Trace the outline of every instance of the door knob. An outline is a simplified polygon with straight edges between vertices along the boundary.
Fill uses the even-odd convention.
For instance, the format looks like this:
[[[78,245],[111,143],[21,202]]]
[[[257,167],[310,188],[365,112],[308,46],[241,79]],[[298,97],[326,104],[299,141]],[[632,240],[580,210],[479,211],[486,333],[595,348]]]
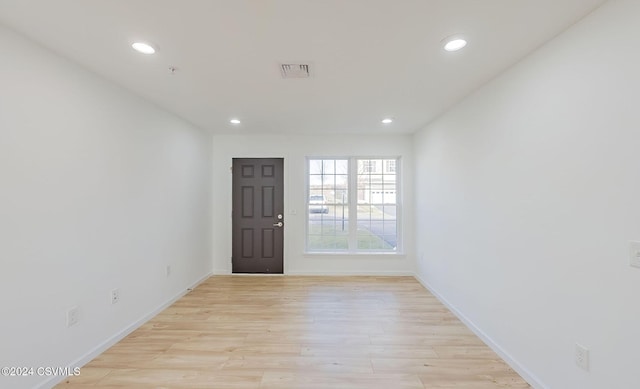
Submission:
[[[276,227],[283,227],[283,222],[277,222],[279,223],[274,223],[273,226]]]

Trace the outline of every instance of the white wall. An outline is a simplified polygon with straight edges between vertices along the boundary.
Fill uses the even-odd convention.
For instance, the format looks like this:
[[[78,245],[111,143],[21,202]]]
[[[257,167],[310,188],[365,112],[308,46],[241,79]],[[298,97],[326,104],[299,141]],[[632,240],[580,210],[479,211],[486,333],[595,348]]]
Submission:
[[[0,27],[0,202],[0,366],[64,366],[89,355],[95,349],[175,297],[211,271],[210,238],[211,136],[102,79]],[[0,378],[0,388],[29,388],[46,381],[47,377]],[[76,305],[80,307],[80,322],[71,328],[66,328],[66,309]],[[112,288],[120,288],[121,302],[111,306],[109,295]],[[165,265],[172,265],[171,277],[165,277]]]
[[[329,157],[362,156],[401,156],[402,175],[412,178],[413,172],[411,137],[406,135],[394,136],[373,135],[367,136],[337,136],[233,135],[215,135],[213,143],[214,157],[213,167],[214,185],[214,240],[213,245],[214,273],[231,274],[231,232],[232,176],[230,170],[233,158],[266,157],[284,158],[285,182],[285,274],[413,274],[415,263],[413,254],[414,244],[412,231],[413,221],[413,189],[410,179],[401,182],[404,209],[402,227],[404,234],[404,255],[331,255],[305,254],[306,190],[306,157],[312,156]]]
[[[538,387],[565,389],[640,388],[640,370],[637,366],[640,346],[640,270],[628,267],[628,241],[640,239],[640,99],[640,1],[612,1],[471,96],[416,136],[416,191],[422,199],[416,203],[418,276],[501,350]],[[578,369],[573,361],[575,341],[591,349],[591,372]]]

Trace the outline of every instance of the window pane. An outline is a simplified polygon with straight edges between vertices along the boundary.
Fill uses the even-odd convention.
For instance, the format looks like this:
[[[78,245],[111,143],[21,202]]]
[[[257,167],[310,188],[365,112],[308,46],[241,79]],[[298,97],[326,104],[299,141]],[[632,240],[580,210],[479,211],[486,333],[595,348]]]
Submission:
[[[395,186],[391,187],[389,187],[385,186],[383,194],[383,202],[381,203],[388,204],[396,204],[396,193]]]
[[[322,174],[322,160],[309,160],[309,174]]]
[[[348,173],[348,160],[336,160],[336,164],[335,173],[338,174],[347,175]]]
[[[335,204],[343,204],[341,205],[347,204],[348,198],[348,193],[346,189],[341,189],[337,188],[335,194]]]
[[[323,160],[323,174],[328,174],[332,175],[335,174],[335,160]]]
[[[396,160],[385,160],[384,163],[385,167],[384,172],[386,173],[395,174],[396,172]]]
[[[371,222],[368,220],[359,220],[358,225],[357,231],[357,235],[362,236],[369,236],[371,233]]]

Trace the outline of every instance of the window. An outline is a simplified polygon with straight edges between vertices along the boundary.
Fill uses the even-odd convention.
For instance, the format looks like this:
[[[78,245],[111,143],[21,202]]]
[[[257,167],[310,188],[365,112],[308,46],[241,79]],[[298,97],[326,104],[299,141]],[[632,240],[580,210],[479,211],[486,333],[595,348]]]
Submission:
[[[399,208],[397,164],[398,159],[368,158],[352,158],[328,159],[308,158],[308,187],[307,204],[308,208],[307,239],[307,252],[396,252],[399,245],[398,222]]]
[[[308,164],[309,171],[308,186],[308,238],[307,242],[309,250],[320,250],[339,251],[348,249],[348,222],[349,202],[348,181],[349,159],[309,159]]]

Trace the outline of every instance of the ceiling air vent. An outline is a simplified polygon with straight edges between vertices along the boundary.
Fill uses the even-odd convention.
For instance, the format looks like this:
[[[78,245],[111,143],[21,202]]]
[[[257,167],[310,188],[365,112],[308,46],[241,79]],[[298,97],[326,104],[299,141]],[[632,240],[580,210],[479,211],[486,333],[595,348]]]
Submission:
[[[289,78],[310,78],[310,64],[292,64],[288,63],[286,64],[280,64],[281,69],[282,77],[286,79]]]

